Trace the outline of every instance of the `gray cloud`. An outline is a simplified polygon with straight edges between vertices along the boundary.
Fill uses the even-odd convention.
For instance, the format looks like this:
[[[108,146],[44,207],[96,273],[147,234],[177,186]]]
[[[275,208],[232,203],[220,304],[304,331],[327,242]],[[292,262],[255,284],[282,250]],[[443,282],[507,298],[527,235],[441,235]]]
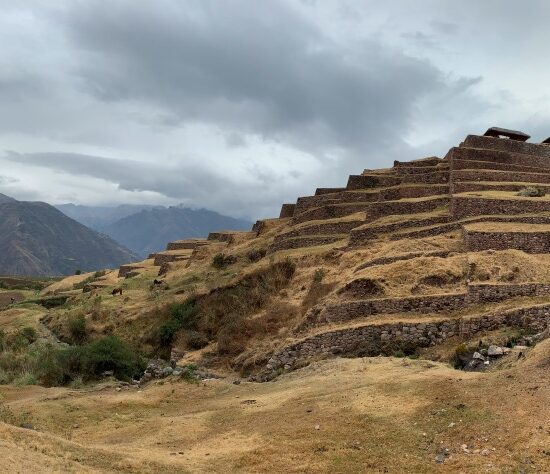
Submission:
[[[356,154],[390,141],[399,141],[403,130],[409,126],[412,110],[419,97],[449,88],[440,71],[426,61],[409,57],[372,39],[363,39],[355,44],[338,44],[283,2],[258,3],[241,0],[222,2],[203,0],[183,3],[161,0],[153,10],[148,3],[117,1],[109,8],[93,2],[73,8],[64,19],[71,37],[86,59],[78,70],[85,91],[106,102],[146,101],[169,111],[183,123],[201,121],[260,135],[318,154],[341,149]]]
[[[462,3],[427,0],[420,5],[403,0],[388,3],[347,0],[262,1],[236,0],[159,0],[155,2],[63,0],[54,3],[8,0],[0,18],[0,136],[3,148],[16,151],[0,157],[0,164],[17,183],[0,180],[1,187],[9,193],[54,201],[71,197],[83,203],[114,203],[130,199],[172,204],[178,201],[240,216],[263,217],[275,214],[281,202],[312,192],[316,186],[341,186],[349,173],[390,165],[393,159],[414,159],[426,154],[442,154],[467,134],[495,125],[522,129],[544,138],[550,120],[545,83],[550,70],[541,59],[550,36],[546,23],[549,3],[536,0],[518,10],[507,0]]]

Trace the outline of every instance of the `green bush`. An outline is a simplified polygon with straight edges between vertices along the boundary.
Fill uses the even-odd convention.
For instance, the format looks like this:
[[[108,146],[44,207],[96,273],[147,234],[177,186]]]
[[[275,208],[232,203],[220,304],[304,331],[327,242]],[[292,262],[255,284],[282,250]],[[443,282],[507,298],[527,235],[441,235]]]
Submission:
[[[325,270],[322,268],[318,269],[316,269],[314,273],[313,280],[314,283],[321,283],[324,278],[326,274]]]
[[[81,275],[82,273],[83,272],[79,269],[76,269],[74,274],[77,275]]]
[[[81,375],[85,378],[95,378],[100,376],[104,371],[113,371],[115,377],[122,380],[129,380],[139,377],[145,368],[145,361],[126,344],[115,336],[107,336],[83,346],[73,349],[80,360]]]
[[[80,344],[87,338],[87,334],[86,321],[84,315],[80,315],[69,318],[68,323],[68,327],[71,338],[75,343]]]
[[[176,334],[180,329],[194,330],[196,325],[197,311],[196,301],[193,298],[182,303],[173,303],[169,308],[169,314],[170,318],[160,327],[159,334],[160,341],[162,345],[167,345],[173,342]]]
[[[37,337],[37,333],[35,329],[31,327],[24,327],[20,332],[21,336],[25,338],[29,343],[32,343],[36,341]]]

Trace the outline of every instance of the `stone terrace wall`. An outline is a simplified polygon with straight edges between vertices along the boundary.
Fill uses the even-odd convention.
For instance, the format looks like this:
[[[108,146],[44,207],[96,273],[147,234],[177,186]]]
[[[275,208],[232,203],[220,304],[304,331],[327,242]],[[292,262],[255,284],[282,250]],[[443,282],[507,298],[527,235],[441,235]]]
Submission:
[[[550,160],[550,146],[525,142],[521,142],[514,140],[503,139],[474,135],[468,135],[460,147],[479,148],[525,154],[549,158]]]
[[[283,234],[279,234],[275,236],[274,241],[276,242],[293,237],[319,235],[342,234],[347,234],[354,228],[363,224],[365,220],[353,220],[355,221],[336,222],[332,223],[330,222],[311,225],[293,230]]]
[[[550,253],[550,231],[546,232],[509,232],[511,231],[495,232],[479,231],[469,230],[464,228],[464,240],[466,249],[473,252],[491,249],[497,250],[514,249],[521,250],[527,253]]]
[[[288,218],[293,216],[294,214],[295,206],[297,205],[288,203],[282,205],[280,213],[279,218]]]
[[[394,201],[380,202],[369,204],[366,211],[368,220],[371,220],[388,215],[399,214],[415,214],[427,212],[449,204],[449,197],[443,197],[441,198],[437,198],[415,201]]]
[[[270,245],[268,249],[268,253],[271,253],[282,250],[310,247],[329,244],[337,241],[343,239],[343,236],[325,235],[327,236],[312,236],[288,238],[277,241]]]
[[[381,234],[390,233],[409,228],[429,226],[449,222],[451,216],[438,216],[438,217],[410,220],[409,221],[383,225],[365,227],[360,229],[355,229],[350,232],[350,245],[357,245],[363,243],[367,240],[375,238]]]
[[[453,160],[452,170],[457,170],[480,169],[485,170],[508,171],[539,173],[544,174],[550,172],[546,169],[537,167],[495,162],[481,161],[474,161],[454,159]]]
[[[422,314],[452,311],[465,308],[465,306],[500,301],[516,297],[525,297],[546,296],[550,295],[550,284],[504,284],[498,285],[480,284],[478,285],[468,285],[464,293],[446,294],[401,298],[364,299],[353,301],[345,301],[341,303],[324,307],[313,307],[306,316],[306,324],[318,323],[341,322],[378,314],[392,314],[406,312],[414,312]],[[359,298],[366,297],[360,292],[363,287],[357,279],[341,290],[342,297],[351,298]]]
[[[406,175],[402,176],[402,183],[405,184],[432,184],[447,183],[449,180],[449,171],[438,171],[436,172],[426,173],[420,174]]]
[[[270,380],[275,377],[278,369],[292,370],[305,365],[312,359],[321,357],[342,356],[373,356],[382,353],[390,354],[400,348],[423,347],[439,344],[455,336],[470,338],[482,331],[490,331],[505,327],[519,327],[539,332],[546,329],[550,315],[550,305],[540,305],[531,307],[512,310],[466,319],[447,319],[435,322],[417,323],[403,322],[388,324],[363,326],[332,331],[313,336],[293,344],[274,354],[269,360],[264,372],[256,379],[260,381]]]
[[[346,188],[347,190],[360,189],[379,187],[389,187],[397,185],[401,183],[401,178],[396,176],[390,175],[350,175],[348,181]]]
[[[431,157],[419,160],[411,161],[402,161],[394,160],[394,168],[401,167],[428,167],[435,166],[441,163],[444,163],[444,159],[436,157]]]
[[[514,166],[515,165],[543,169],[539,172],[550,172],[550,157],[532,155],[528,156],[518,153],[507,151],[467,148],[462,147],[456,148],[451,149],[447,156],[449,160],[451,168],[455,168],[455,160],[478,161],[491,162],[495,164]]]
[[[471,198],[453,197],[451,201],[451,213],[455,219],[459,219],[472,216],[489,215],[529,214],[533,214],[550,211],[550,201],[521,199],[513,200],[501,200],[495,199]]]
[[[336,193],[343,191],[347,188],[317,188],[315,192],[315,195],[329,194]]]
[[[550,184],[550,174],[497,171],[485,170],[474,171],[464,170],[455,170],[451,172],[451,181],[485,181],[516,182],[541,183]]]

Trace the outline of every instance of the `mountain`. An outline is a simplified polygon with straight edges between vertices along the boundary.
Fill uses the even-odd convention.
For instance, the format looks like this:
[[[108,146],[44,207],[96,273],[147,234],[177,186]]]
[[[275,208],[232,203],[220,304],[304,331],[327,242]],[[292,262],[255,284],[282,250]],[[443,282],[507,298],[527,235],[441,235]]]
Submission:
[[[21,275],[70,275],[78,269],[85,271],[116,267],[121,264],[136,260],[136,255],[111,239],[88,228],[65,215],[51,205],[41,202],[20,202],[0,194],[0,274]]]
[[[10,202],[16,202],[16,200],[10,197],[0,193],[0,204]]]
[[[113,223],[120,219],[139,212],[144,209],[164,208],[163,206],[145,205],[139,205],[125,204],[114,207],[102,206],[94,206],[76,205],[72,203],[68,203],[54,206],[66,215],[88,227],[100,231],[104,227]]]
[[[208,233],[225,229],[248,230],[253,226],[251,222],[222,215],[216,212],[203,209],[196,210],[180,207],[145,209],[137,213],[125,217],[102,228],[103,232],[141,256],[164,249],[167,241],[190,238],[206,237]]]

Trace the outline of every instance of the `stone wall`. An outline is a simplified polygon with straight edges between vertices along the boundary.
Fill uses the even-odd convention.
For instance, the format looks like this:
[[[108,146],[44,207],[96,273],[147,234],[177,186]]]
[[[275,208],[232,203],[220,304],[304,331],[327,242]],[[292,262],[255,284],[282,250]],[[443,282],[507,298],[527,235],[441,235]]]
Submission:
[[[452,164],[452,170],[465,170],[478,169],[485,170],[508,171],[526,172],[546,174],[549,170],[532,166],[493,162],[464,160],[458,159],[453,159]]]
[[[336,193],[343,191],[347,188],[317,188],[315,192],[315,195],[329,194]]]
[[[550,253],[550,231],[546,232],[513,232],[509,231],[497,232],[479,231],[469,230],[465,228],[463,232],[466,251],[478,252],[477,251],[492,249],[497,250],[514,249],[521,250],[527,253]]]
[[[525,167],[529,167],[541,170],[538,172],[550,172],[550,157],[538,156],[534,155],[528,156],[527,155],[509,151],[460,147],[451,149],[447,156],[452,168],[456,169],[456,160],[485,162],[489,167],[490,163],[505,166],[510,166],[512,170],[514,166]]]
[[[503,171],[479,170],[453,170],[451,173],[451,181],[487,181],[516,182],[539,183],[550,184],[550,174],[538,173],[509,172]]]
[[[475,135],[468,135],[460,147],[474,148],[478,148],[519,153],[542,157],[548,158],[550,161],[550,146],[525,142],[521,142],[513,140],[488,137]]]
[[[445,171],[440,171],[429,173],[409,175],[402,176],[402,184],[434,184],[447,183],[449,180],[449,170]]]
[[[451,216],[438,216],[438,217],[410,220],[405,222],[401,222],[390,224],[365,227],[360,229],[355,229],[350,232],[350,245],[359,245],[368,240],[375,238],[381,234],[392,233],[400,230],[417,227],[431,226],[434,225],[449,222]]]
[[[328,236],[317,236],[295,237],[285,239],[275,242],[268,247],[268,253],[272,253],[277,251],[284,250],[324,245],[335,242],[344,238],[343,236],[326,235]]]
[[[286,218],[294,216],[295,204],[292,204],[288,203],[282,205],[280,213],[279,218]]]
[[[444,162],[444,160],[440,158],[436,157],[430,157],[423,159],[419,160],[407,161],[401,161],[395,160],[393,164],[394,168],[401,167],[432,167]]]
[[[347,234],[354,228],[363,224],[365,220],[352,220],[354,221],[335,222],[331,222],[309,225],[306,227],[298,228],[283,234],[279,234],[275,236],[274,241],[276,242],[293,237],[304,236],[320,235],[343,234]]]
[[[292,223],[297,224],[313,220],[324,220],[342,217],[359,212],[366,212],[370,203],[354,203],[356,204],[333,205],[329,205],[322,207],[310,209],[293,217]]]
[[[312,359],[338,356],[372,356],[382,354],[391,355],[395,350],[436,345],[456,336],[470,338],[483,331],[490,331],[505,327],[517,327],[539,332],[547,327],[550,316],[550,305],[538,305],[531,307],[493,313],[466,319],[455,318],[423,323],[414,323],[402,322],[387,324],[362,326],[331,331],[310,337],[290,345],[274,354],[269,360],[263,373],[255,379],[261,381],[270,380],[276,376],[280,370],[290,371],[308,364]]]
[[[472,216],[489,215],[533,214],[550,211],[550,201],[531,199],[513,199],[507,200],[459,197],[453,196],[451,203],[451,213],[455,219],[459,219]]]
[[[129,273],[133,272],[133,271],[142,269],[143,267],[139,265],[131,264],[124,264],[126,265],[121,265],[119,268],[118,277],[124,277]]]
[[[498,285],[478,284],[476,285],[467,285],[465,293],[459,293],[419,296],[415,297],[349,300],[337,304],[311,308],[306,317],[306,324],[312,324],[341,322],[379,314],[392,314],[406,312],[414,312],[422,314],[431,313],[437,313],[462,309],[466,306],[505,300],[516,297],[550,296],[550,284],[504,284]],[[340,291],[343,298],[363,298],[367,295],[361,294],[361,284],[354,285],[353,281]]]
[[[379,187],[388,187],[397,185],[401,183],[401,178],[391,175],[350,175],[347,182],[346,190],[361,189]]]
[[[174,250],[194,249],[199,246],[208,244],[205,240],[183,240],[181,241],[177,241],[168,243],[166,249],[167,251]]]
[[[449,204],[449,197],[441,197],[415,201],[392,201],[372,203],[368,205],[367,212],[368,220],[373,220],[382,216],[398,214],[414,214],[428,212],[438,208]]]

